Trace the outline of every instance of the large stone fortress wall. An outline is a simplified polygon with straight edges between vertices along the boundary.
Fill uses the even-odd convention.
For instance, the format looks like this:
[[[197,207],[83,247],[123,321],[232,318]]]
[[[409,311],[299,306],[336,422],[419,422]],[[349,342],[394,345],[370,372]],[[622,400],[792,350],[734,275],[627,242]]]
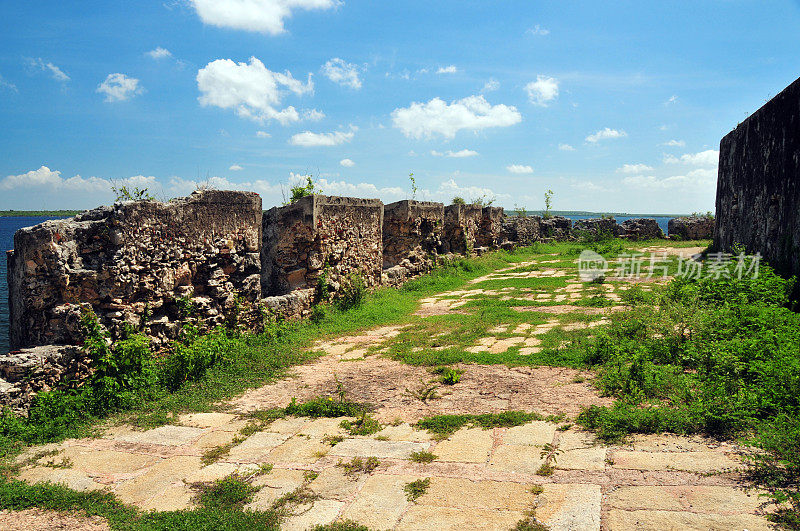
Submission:
[[[751,253],[760,252],[779,272],[796,275],[800,274],[800,78],[740,124],[721,140],[716,205],[716,225],[713,243],[718,250],[730,251],[735,244],[741,244]]]
[[[80,317],[84,308],[91,308],[114,338],[133,328],[147,333],[157,348],[177,337],[188,306],[199,323],[208,328],[221,323],[245,301],[285,317],[307,316],[318,295],[316,289],[323,274],[329,291],[335,292],[353,273],[361,276],[368,287],[397,285],[434,267],[440,254],[463,253],[546,240],[572,238],[570,221],[566,218],[504,217],[502,208],[406,201],[385,205],[380,200],[312,195],[286,206],[273,208],[262,214],[260,196],[249,192],[199,191],[189,197],[164,203],[153,201],[125,202],[88,211],[71,219],[51,221],[21,230],[15,235],[15,250],[8,252],[12,348],[46,345],[77,345],[81,343]],[[625,236],[624,229],[613,231]]]
[[[50,221],[17,231],[8,262],[10,317],[10,339],[12,348],[50,344],[76,344],[81,341],[80,326],[81,306],[90,306],[113,335],[119,336],[126,325],[138,329],[147,326],[155,341],[162,342],[177,336],[180,298],[191,298],[206,322],[214,324],[222,319],[225,309],[234,305],[237,294],[251,301],[260,299],[261,198],[256,193],[206,191],[165,203],[154,201],[125,202],[88,211],[70,219]]]

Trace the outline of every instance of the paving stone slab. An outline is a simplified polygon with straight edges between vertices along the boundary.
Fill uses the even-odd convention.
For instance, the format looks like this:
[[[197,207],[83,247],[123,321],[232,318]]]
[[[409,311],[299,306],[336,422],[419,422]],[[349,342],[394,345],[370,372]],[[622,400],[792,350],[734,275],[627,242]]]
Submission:
[[[72,469],[56,469],[49,467],[35,467],[22,470],[17,478],[30,484],[43,482],[47,482],[64,485],[71,489],[79,491],[100,490],[107,486],[96,482],[84,473],[80,471]]]
[[[204,434],[192,444],[191,443],[190,449],[196,450],[201,453],[209,449],[229,444],[236,438],[240,436],[237,433],[228,431],[216,430]]]
[[[438,443],[432,451],[438,456],[440,461],[457,462],[486,463],[488,459],[493,445],[493,440],[492,431],[479,428],[461,429],[449,438]]]
[[[148,468],[146,472],[134,478],[115,485],[114,492],[123,503],[131,503],[141,507],[145,506],[154,498],[166,496],[168,491],[174,490],[175,484],[182,484],[183,480],[200,470],[203,466],[200,458],[195,456],[177,456],[162,460],[153,466]]]
[[[604,447],[596,447],[571,450],[560,452],[557,456],[556,464],[557,468],[567,470],[578,470],[601,471],[605,470],[606,464],[607,449]]]
[[[197,495],[197,493],[184,483],[175,481],[171,484],[163,491],[139,504],[140,508],[146,511],[174,511],[192,508],[196,505],[194,501]]]
[[[749,492],[739,488],[720,486],[636,486],[632,487],[620,487],[608,493],[607,500],[609,506],[620,509],[635,510],[641,509],[654,510],[685,511],[734,515],[739,514],[755,513],[766,500],[753,490]]]
[[[600,529],[601,519],[601,489],[599,485],[585,484],[544,484],[542,493],[537,500],[536,515],[537,519],[547,525],[551,531],[596,531]]]
[[[714,515],[672,511],[634,511],[612,510],[607,515],[607,525],[610,530],[626,530],[631,529],[651,531],[685,531],[689,530],[706,531],[729,531],[733,530],[764,531],[777,529],[764,518],[753,515]]]
[[[281,524],[281,531],[305,531],[321,525],[326,525],[332,523],[337,517],[344,507],[346,503],[339,501],[322,499],[314,501],[313,505],[307,509],[304,508],[302,513],[290,517]]]
[[[541,456],[542,449],[538,447],[526,445],[513,445],[505,444],[496,448],[489,463],[489,468],[501,471],[518,473],[523,474],[535,474],[545,461]]]
[[[376,437],[384,437],[391,441],[429,442],[433,440],[433,438],[427,431],[414,429],[411,425],[404,423],[397,426],[387,426],[373,436]]]
[[[253,480],[251,484],[257,487],[262,487],[255,495],[253,501],[244,507],[247,509],[258,510],[268,510],[278,498],[296,490],[304,484],[306,471],[297,469],[286,469],[274,468],[270,473],[259,476]]]
[[[217,462],[203,467],[185,478],[185,483],[210,482],[227,477],[235,473],[242,474],[248,474],[256,471],[259,467],[255,464],[239,464],[233,463]]]
[[[185,426],[200,428],[217,428],[227,425],[237,418],[236,415],[225,413],[212,413],[195,413],[182,415],[178,418],[178,422]]]
[[[417,504],[444,507],[477,508],[499,510],[524,511],[531,508],[535,497],[530,490],[531,485],[523,483],[488,481],[474,481],[463,478],[454,478],[432,477],[428,490],[416,502]]]
[[[159,462],[159,458],[152,456],[135,453],[131,453],[108,450],[98,450],[76,446],[65,449],[58,457],[62,459],[69,459],[72,463],[72,468],[96,476],[134,473]]]
[[[345,457],[367,457],[374,456],[380,458],[385,458],[408,459],[411,453],[426,450],[427,450],[430,444],[405,441],[383,441],[372,439],[357,439],[346,439],[330,449],[330,454]]]
[[[520,511],[513,511],[472,508],[465,509],[416,505],[409,508],[395,529],[406,531],[417,530],[422,531],[434,530],[438,531],[449,530],[457,531],[468,530],[505,531],[514,528],[517,523],[525,517],[524,513]]]
[[[403,489],[404,485],[421,478],[416,476],[375,474],[369,477],[353,502],[346,508],[341,517],[345,520],[352,520],[372,529],[390,529],[394,528],[409,504]]]
[[[552,423],[541,421],[535,421],[524,425],[508,428],[503,435],[503,440],[504,444],[522,445],[542,445],[552,443],[556,432],[557,425]]]
[[[286,434],[281,434],[263,431],[253,434],[240,444],[232,448],[225,460],[244,462],[263,462],[267,455],[275,448],[286,441],[290,436]]]
[[[293,435],[299,432],[307,425],[312,422],[311,419],[304,417],[288,417],[274,420],[265,430],[265,431],[290,435]]]
[[[680,470],[692,472],[711,472],[737,468],[742,464],[720,452],[705,451],[701,452],[653,452],[617,450],[613,452],[614,468],[623,469],[652,470]]]
[[[132,443],[141,444],[150,444],[168,446],[180,446],[191,443],[207,432],[207,429],[183,426],[168,425],[140,432],[132,432],[115,437],[115,440]]]
[[[573,430],[569,430],[564,432],[559,433],[558,448],[563,451],[590,448],[596,446],[598,442],[595,436],[591,433]]]
[[[330,445],[318,439],[299,436],[294,436],[282,444],[271,451],[266,458],[266,462],[277,464],[295,465],[296,466],[309,465],[314,463],[331,450]]]
[[[368,476],[363,474],[346,474],[342,467],[330,467],[320,472],[317,478],[312,481],[309,486],[313,492],[317,494],[322,498],[344,501],[352,497],[366,480]]]
[[[344,436],[349,433],[340,426],[340,425],[343,420],[355,420],[350,417],[341,417],[337,418],[322,418],[314,420],[303,426],[303,428],[296,433],[318,438],[321,439],[327,436]]]

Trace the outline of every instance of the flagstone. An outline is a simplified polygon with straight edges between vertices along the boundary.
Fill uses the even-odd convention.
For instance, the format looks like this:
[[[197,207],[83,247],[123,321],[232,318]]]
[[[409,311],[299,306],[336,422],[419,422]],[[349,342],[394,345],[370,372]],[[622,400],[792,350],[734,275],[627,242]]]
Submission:
[[[184,426],[166,425],[156,428],[139,432],[133,432],[115,437],[115,440],[139,444],[151,444],[169,446],[180,446],[191,443],[207,432],[207,429]]]
[[[688,511],[706,513],[729,514],[743,514],[756,512],[766,500],[756,492],[752,491],[748,492],[741,488],[737,488],[721,486],[695,486],[680,485],[676,486],[627,486],[617,488],[607,494],[607,502],[611,507],[630,510],[639,509],[677,511]]]
[[[395,527],[401,516],[409,505],[403,487],[408,483],[423,478],[405,475],[391,475],[378,474],[368,477],[355,499],[344,511],[340,518],[347,520],[352,520],[371,529],[391,529]]]
[[[277,464],[309,465],[314,463],[331,449],[330,445],[323,442],[319,439],[301,436],[294,436],[272,450],[265,459],[266,462]]]
[[[599,485],[585,484],[544,484],[542,493],[537,497],[536,518],[545,524],[551,531],[599,531],[601,522],[601,490]],[[612,529],[635,529],[622,527],[618,528],[612,527]]]
[[[496,448],[489,463],[489,468],[507,472],[526,474],[535,474],[540,468],[545,461],[543,457],[541,457],[542,449],[538,447],[529,445],[518,445],[504,444]]]
[[[541,421],[535,421],[522,425],[508,428],[503,435],[503,444],[526,445],[542,445],[552,443],[555,435],[557,426],[552,423]]]
[[[491,430],[484,430],[480,428],[461,429],[455,433],[449,438],[438,443],[432,451],[437,455],[441,461],[459,462],[486,463],[493,445],[493,439]]]
[[[196,413],[181,415],[178,420],[180,424],[191,427],[202,428],[217,428],[228,424],[238,417],[236,415],[225,413],[212,413]]]
[[[598,447],[569,450],[558,453],[556,457],[556,464],[557,468],[567,470],[578,470],[601,471],[605,470],[607,453],[606,448],[598,446]]]
[[[245,441],[238,445],[233,447],[225,460],[241,462],[262,462],[270,452],[279,445],[285,442],[290,436],[286,434],[281,434],[263,431],[265,432],[258,432],[248,437]]]
[[[72,469],[56,469],[49,467],[35,467],[23,469],[17,478],[30,484],[43,482],[47,482],[64,485],[71,489],[79,491],[100,490],[107,486],[96,482],[90,477],[81,471]]]
[[[320,499],[321,500],[315,500],[310,508],[304,510],[299,514],[290,517],[281,524],[281,531],[305,531],[313,528],[317,526],[323,526],[333,522],[344,507],[346,503],[340,501]]]
[[[683,531],[687,530],[722,531],[738,530],[757,531],[764,531],[776,529],[765,518],[754,515],[732,515],[700,514],[688,512],[648,510],[627,511],[619,510],[612,510],[608,512],[607,523],[609,529],[635,529],[639,531]]]
[[[481,508],[499,511],[505,510],[522,511],[529,509],[534,500],[534,496],[531,492],[529,484],[523,483],[488,481],[474,481],[464,478],[454,478],[432,477],[430,485],[426,492],[416,500],[416,504],[443,507]]]
[[[742,464],[720,452],[706,451],[684,452],[652,452],[617,450],[613,454],[614,468],[623,469],[652,470],[680,470],[692,472],[711,472],[737,468]]]
[[[361,438],[345,439],[331,448],[330,453],[332,455],[347,457],[367,457],[374,456],[380,458],[387,458],[408,459],[411,453],[426,450],[430,447],[428,443],[424,443],[405,441],[384,441],[372,439]]]
[[[132,473],[141,470],[158,462],[160,458],[136,453],[131,453],[108,450],[98,450],[85,447],[75,446],[67,448],[59,455],[63,459],[68,459],[72,464],[72,468],[89,473],[91,475],[108,475]]]
[[[319,473],[318,477],[311,482],[309,486],[313,492],[317,494],[322,498],[339,500],[344,501],[352,497],[366,480],[368,476],[363,474],[346,474],[342,467],[331,467],[325,469]]]
[[[409,508],[395,529],[400,530],[425,530],[434,529],[438,531],[450,530],[461,531],[466,529],[475,530],[504,530],[513,529],[517,523],[525,517],[524,512],[520,511],[492,510],[472,507],[468,509],[419,505],[414,505]]]
[[[202,463],[199,457],[193,456],[177,456],[162,460],[150,467],[142,474],[132,479],[123,482],[115,486],[114,491],[123,503],[131,503],[141,506],[155,496],[162,496],[166,491],[174,488],[174,484],[182,483],[185,478],[195,473],[202,468]]]
[[[246,509],[259,510],[266,510],[270,509],[276,500],[285,495],[294,491],[302,486],[305,482],[306,470],[273,468],[269,473],[261,475],[255,478],[251,484],[257,487],[261,487],[259,491],[255,493],[253,501],[245,506]]]

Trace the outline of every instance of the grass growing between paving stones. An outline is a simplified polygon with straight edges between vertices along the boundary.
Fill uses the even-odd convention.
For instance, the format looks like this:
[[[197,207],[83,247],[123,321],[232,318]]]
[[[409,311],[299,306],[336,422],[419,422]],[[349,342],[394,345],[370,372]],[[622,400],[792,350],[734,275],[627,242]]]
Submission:
[[[628,298],[633,310],[615,317],[608,331],[600,332],[587,352],[588,360],[599,372],[597,383],[604,393],[619,398],[613,407],[590,407],[579,416],[578,423],[597,431],[604,440],[617,440],[629,433],[699,433],[722,438],[740,437],[760,450],[750,456],[751,474],[756,483],[770,491],[775,501],[786,504],[777,517],[787,525],[800,526],[800,316],[789,309],[793,281],[780,278],[768,267],[762,264],[757,278],[737,279],[732,267],[718,278],[708,277],[698,280],[674,279],[667,287],[648,293],[631,293]]]
[[[419,429],[424,429],[438,438],[443,439],[448,437],[463,427],[481,427],[485,429],[500,427],[510,427],[519,426],[530,422],[543,420],[551,422],[559,422],[564,417],[552,415],[546,416],[534,412],[530,413],[519,411],[509,411],[500,413],[474,414],[448,415],[440,415],[424,418],[415,425]]]
[[[439,457],[431,452],[425,451],[415,451],[410,454],[411,461],[418,463],[424,464],[431,463]]]
[[[205,508],[230,511],[243,508],[245,504],[251,502],[260,488],[252,486],[247,479],[239,475],[234,474],[218,480],[209,485],[204,485],[200,487],[200,492],[197,498],[199,505]]]
[[[431,478],[424,478],[426,479],[421,479],[410,482],[404,485],[403,489],[409,502],[415,502],[420,497],[425,494],[430,486]]]

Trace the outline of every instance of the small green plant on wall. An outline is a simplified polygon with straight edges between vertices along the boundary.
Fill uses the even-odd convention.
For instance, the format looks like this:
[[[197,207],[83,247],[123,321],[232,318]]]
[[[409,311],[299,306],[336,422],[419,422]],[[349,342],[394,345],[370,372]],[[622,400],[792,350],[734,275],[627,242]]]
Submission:
[[[546,220],[552,217],[551,209],[552,207],[552,203],[553,191],[549,189],[544,193],[545,205],[545,210],[543,216]]]
[[[314,183],[311,175],[306,175],[306,184],[295,186],[290,189],[291,195],[288,204],[293,204],[302,198],[310,195],[322,193],[322,190],[316,187]]]
[[[418,188],[417,187],[413,171],[409,173],[409,177],[411,185],[412,199],[415,199]]]

